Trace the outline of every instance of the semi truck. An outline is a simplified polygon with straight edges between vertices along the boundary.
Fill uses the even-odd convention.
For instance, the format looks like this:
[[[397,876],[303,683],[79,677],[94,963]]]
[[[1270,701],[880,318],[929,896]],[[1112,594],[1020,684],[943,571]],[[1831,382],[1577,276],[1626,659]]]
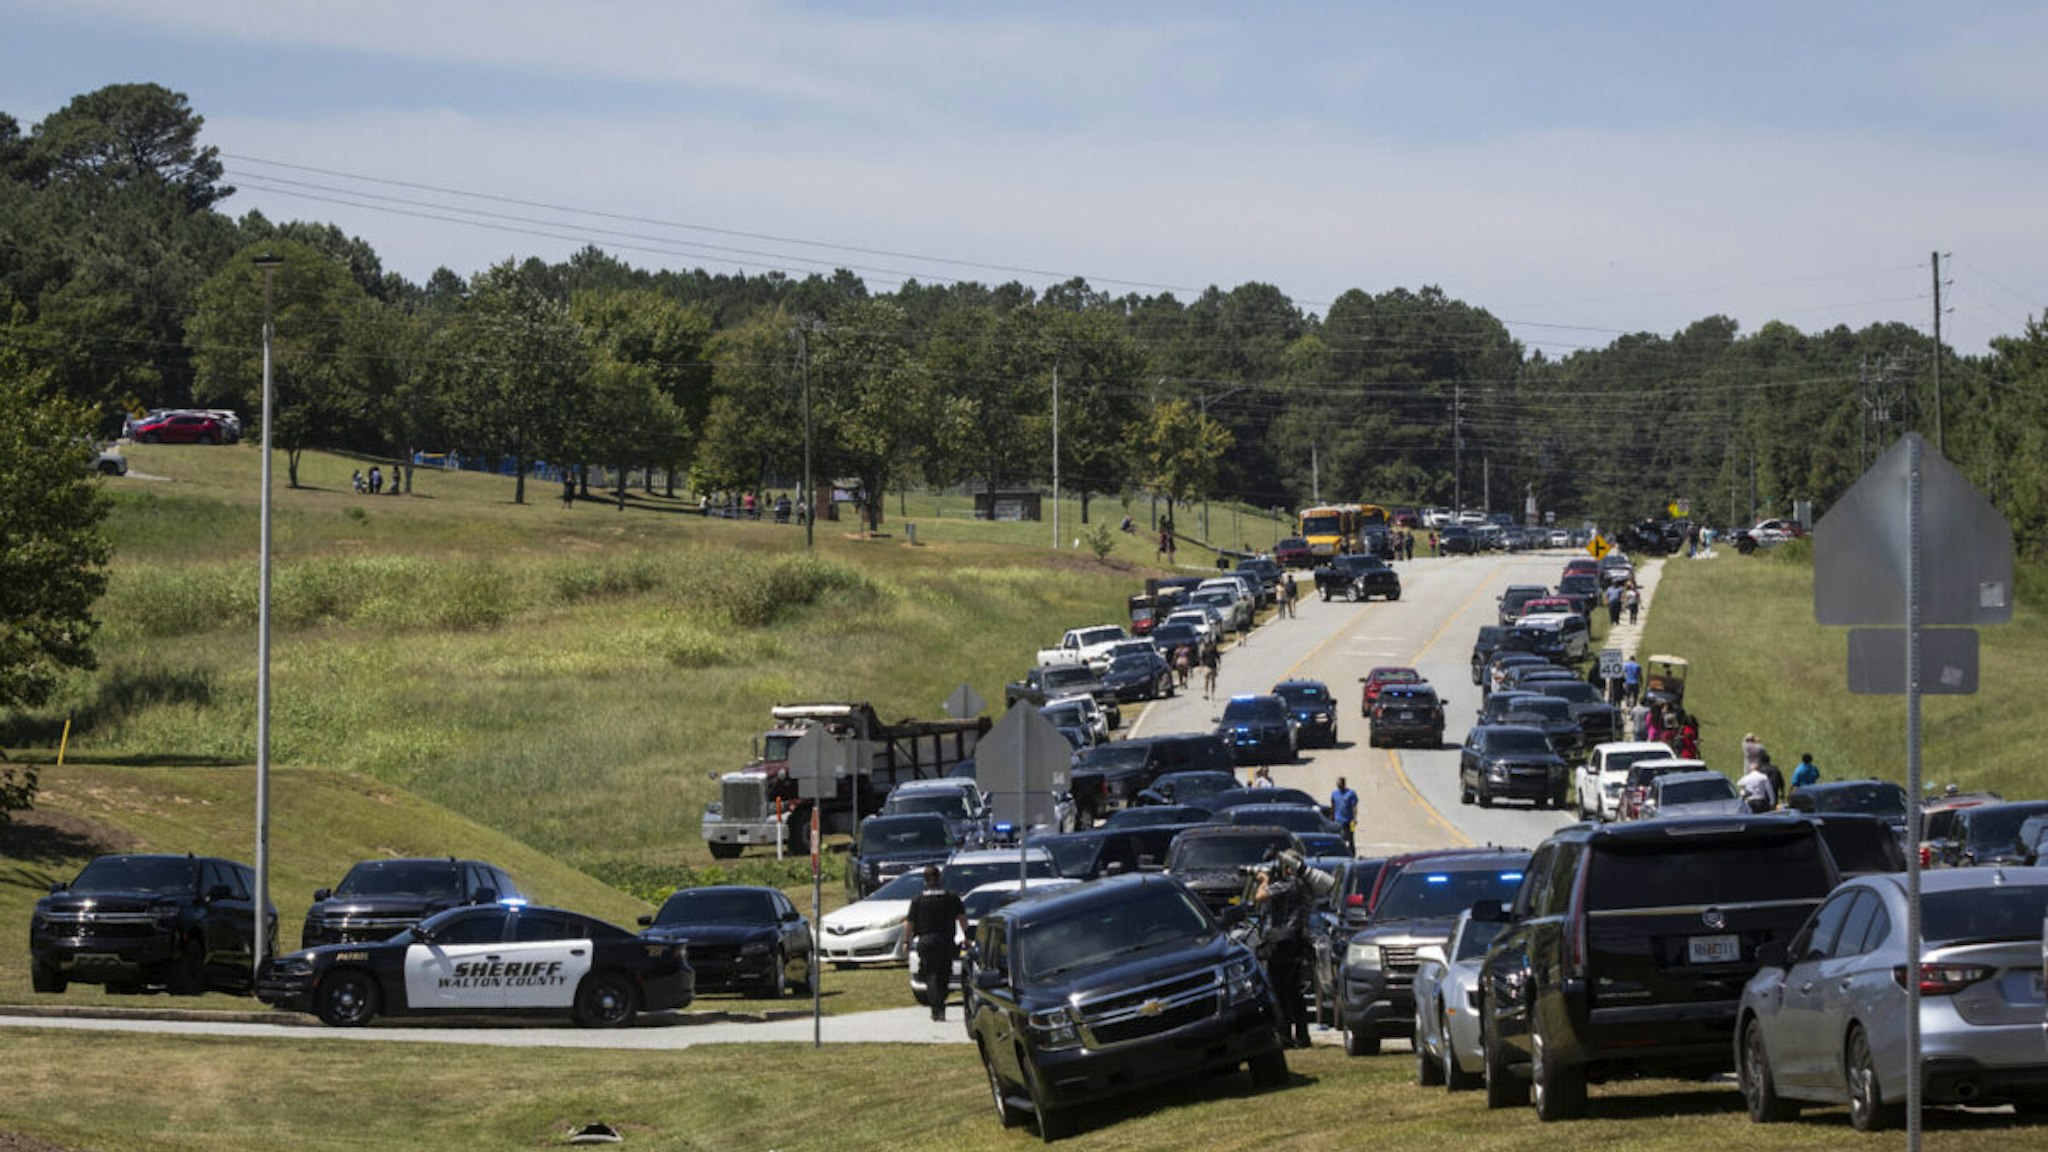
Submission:
[[[790,773],[790,749],[815,727],[835,739],[865,741],[869,756],[838,779],[836,792],[816,802],[820,833],[851,834],[861,818],[879,811],[889,791],[902,780],[944,777],[958,762],[972,757],[978,741],[991,728],[988,718],[929,720],[906,719],[886,724],[868,703],[794,703],[772,707],[773,726],[760,738],[755,759],[742,769],[719,776],[720,798],[706,807],[702,822],[702,837],[714,858],[735,859],[750,845],[807,852],[813,801],[799,796],[799,783]]]

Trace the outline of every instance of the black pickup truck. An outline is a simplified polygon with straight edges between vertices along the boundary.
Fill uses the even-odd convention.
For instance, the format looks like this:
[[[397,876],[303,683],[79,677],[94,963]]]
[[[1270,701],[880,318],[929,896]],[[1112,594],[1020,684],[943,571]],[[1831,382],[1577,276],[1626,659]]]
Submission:
[[[1076,764],[1070,773],[1070,789],[1076,803],[1078,824],[1085,829],[1111,811],[1144,803],[1140,795],[1164,773],[1215,768],[1229,770],[1235,765],[1228,745],[1214,734],[1170,734],[1109,742],[1092,748]]]
[[[1314,570],[1315,585],[1322,600],[1360,600],[1380,596],[1390,601],[1401,599],[1401,585],[1399,575],[1379,557],[1373,555],[1347,554],[1333,557],[1329,564]]]

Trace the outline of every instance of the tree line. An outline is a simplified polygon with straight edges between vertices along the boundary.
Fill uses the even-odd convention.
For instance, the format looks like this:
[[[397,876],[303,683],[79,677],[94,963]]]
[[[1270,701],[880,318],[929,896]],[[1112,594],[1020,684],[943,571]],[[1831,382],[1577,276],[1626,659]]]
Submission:
[[[1348,291],[1316,310],[1261,282],[1192,295],[1100,292],[1079,279],[1051,286],[910,281],[877,293],[852,272],[804,276],[637,269],[592,246],[563,261],[510,260],[466,277],[442,267],[418,285],[384,269],[372,246],[325,223],[227,214],[234,192],[187,99],[160,86],[131,83],[85,93],[28,130],[0,112],[0,343],[52,393],[100,410],[104,427],[129,405],[257,407],[263,286],[255,255],[282,256],[274,286],[276,440],[292,483],[306,447],[335,448],[404,460],[424,449],[500,459],[526,464],[595,465],[705,492],[792,485],[808,426],[817,476],[854,479],[872,498],[909,486],[1044,487],[1056,467],[1063,490],[1083,498],[1229,498],[1288,509],[1319,499],[1538,508],[1615,525],[1688,500],[1696,518],[1722,524],[1787,513],[1801,499],[1823,511],[1903,429],[1934,427],[1932,380],[1940,357],[1946,453],[2006,511],[2024,545],[2038,551],[2048,524],[2048,333],[2036,319],[1978,356],[1959,356],[1904,322],[1805,333],[1775,321],[1744,335],[1728,317],[1708,316],[1673,334],[1634,333],[1556,356],[1524,347],[1491,313],[1432,288]]]

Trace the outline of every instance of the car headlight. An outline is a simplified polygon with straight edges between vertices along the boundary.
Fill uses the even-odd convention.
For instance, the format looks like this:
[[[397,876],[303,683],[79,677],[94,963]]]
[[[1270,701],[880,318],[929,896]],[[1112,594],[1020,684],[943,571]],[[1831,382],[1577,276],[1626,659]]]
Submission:
[[[270,965],[271,975],[288,977],[308,975],[314,967],[310,958],[296,953],[275,959]]]
[[[1223,980],[1229,1002],[1234,1004],[1257,998],[1263,992],[1263,986],[1256,963],[1251,957],[1241,957],[1226,964],[1223,970]]]
[[[1345,957],[1346,966],[1376,971],[1382,967],[1382,950],[1375,944],[1354,942],[1347,945]]]
[[[760,955],[768,953],[771,949],[771,943],[767,941],[752,941],[742,945],[739,950],[740,955]]]
[[[1048,1011],[1032,1013],[1028,1018],[1028,1024],[1034,1035],[1037,1047],[1042,1050],[1055,1050],[1078,1046],[1079,1039],[1071,1017],[1065,1007]]]
[[[1313,717],[1314,723],[1328,723],[1331,715],[1327,712],[1316,712]]]
[[[1503,782],[1509,780],[1509,766],[1504,762],[1493,762],[1488,767],[1488,778],[1494,781]]]

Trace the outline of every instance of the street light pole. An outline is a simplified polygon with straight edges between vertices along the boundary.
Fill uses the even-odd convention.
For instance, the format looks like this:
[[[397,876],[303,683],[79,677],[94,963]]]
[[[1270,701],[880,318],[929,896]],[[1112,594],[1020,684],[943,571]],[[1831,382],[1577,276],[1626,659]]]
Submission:
[[[269,855],[270,665],[270,636],[272,569],[273,388],[272,383],[272,289],[274,274],[284,261],[268,251],[254,258],[255,265],[262,270],[264,283],[264,314],[262,337],[261,468],[257,704],[255,893],[254,975],[259,978],[269,957]]]
[[[808,375],[807,335],[810,323],[804,320],[798,327],[802,392],[802,416],[804,428],[803,487],[805,542],[807,551],[813,549],[815,521],[818,509],[813,487],[812,464],[812,435],[811,398]]]
[[[1206,425],[1208,405],[1212,400],[1219,401],[1247,389],[1250,385],[1239,385],[1213,395],[1203,394],[1198,396],[1199,409],[1202,422]],[[1205,492],[1203,507],[1203,536],[1213,544],[1209,522],[1209,500]]]

